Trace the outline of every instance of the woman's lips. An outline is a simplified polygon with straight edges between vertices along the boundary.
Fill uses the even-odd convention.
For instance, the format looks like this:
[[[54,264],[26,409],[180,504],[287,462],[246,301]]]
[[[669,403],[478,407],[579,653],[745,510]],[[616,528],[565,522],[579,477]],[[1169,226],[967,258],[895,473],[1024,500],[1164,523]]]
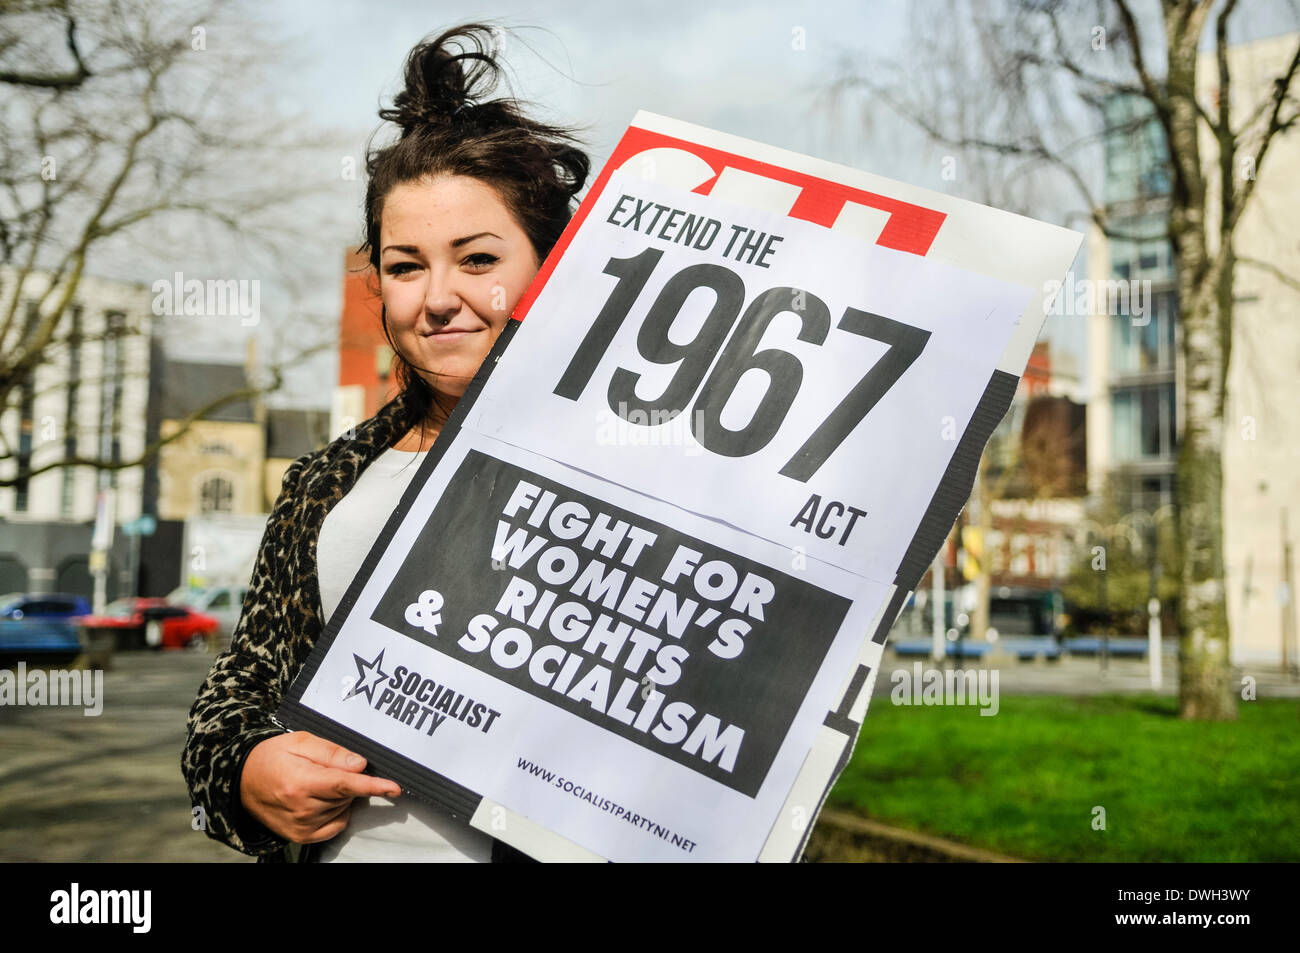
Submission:
[[[424,336],[428,338],[450,340],[459,339],[474,333],[478,333],[479,329],[444,329],[430,332]]]

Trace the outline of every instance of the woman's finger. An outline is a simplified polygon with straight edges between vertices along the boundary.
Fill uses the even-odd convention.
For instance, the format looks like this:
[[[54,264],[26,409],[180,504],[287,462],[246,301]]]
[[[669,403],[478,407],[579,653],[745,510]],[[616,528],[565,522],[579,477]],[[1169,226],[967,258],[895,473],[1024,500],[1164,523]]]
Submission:
[[[365,758],[333,742],[310,733],[298,731],[291,734],[292,750],[297,754],[319,765],[345,771],[360,772],[366,767]]]
[[[308,796],[324,802],[335,803],[357,797],[370,797],[375,796],[395,798],[401,795],[401,787],[393,781],[334,768],[308,765],[302,778],[303,789]]]

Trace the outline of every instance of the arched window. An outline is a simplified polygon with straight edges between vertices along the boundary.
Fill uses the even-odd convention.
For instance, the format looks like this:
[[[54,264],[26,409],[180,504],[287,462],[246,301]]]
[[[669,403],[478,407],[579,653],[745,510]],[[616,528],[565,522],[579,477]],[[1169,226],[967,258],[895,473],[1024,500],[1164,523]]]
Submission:
[[[234,508],[234,488],[233,481],[226,476],[218,474],[207,477],[202,483],[200,490],[200,512],[205,513],[232,513]]]

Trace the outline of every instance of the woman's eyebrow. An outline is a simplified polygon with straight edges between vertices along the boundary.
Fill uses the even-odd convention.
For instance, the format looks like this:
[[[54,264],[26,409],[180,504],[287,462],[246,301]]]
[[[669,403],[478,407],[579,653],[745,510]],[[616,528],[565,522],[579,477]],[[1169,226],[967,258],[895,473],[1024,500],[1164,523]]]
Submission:
[[[387,245],[381,251],[395,251],[412,255],[419,255],[419,247],[412,245]]]
[[[456,239],[450,242],[451,248],[457,248],[478,238],[489,236],[500,239],[500,236],[494,233],[485,231],[468,236]]]

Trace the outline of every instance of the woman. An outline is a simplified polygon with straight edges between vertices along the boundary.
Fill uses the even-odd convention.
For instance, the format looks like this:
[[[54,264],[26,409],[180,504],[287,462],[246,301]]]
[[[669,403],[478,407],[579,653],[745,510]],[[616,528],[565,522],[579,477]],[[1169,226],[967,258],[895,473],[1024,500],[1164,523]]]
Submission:
[[[357,429],[289,466],[267,527],[231,650],[217,659],[191,710],[182,766],[194,804],[203,809],[208,834],[260,859],[373,860],[503,860],[503,846],[422,802],[369,802],[401,794],[395,782],[363,774],[364,759],[320,737],[281,729],[271,717],[412,476],[572,214],[571,203],[589,175],[589,161],[570,131],[528,120],[513,99],[482,100],[500,76],[489,26],[467,23],[417,46],[407,59],[404,89],[379,116],[400,126],[400,139],[368,154],[364,245],[379,278],[384,328],[396,356],[398,396]],[[303,852],[296,845],[325,845]]]

